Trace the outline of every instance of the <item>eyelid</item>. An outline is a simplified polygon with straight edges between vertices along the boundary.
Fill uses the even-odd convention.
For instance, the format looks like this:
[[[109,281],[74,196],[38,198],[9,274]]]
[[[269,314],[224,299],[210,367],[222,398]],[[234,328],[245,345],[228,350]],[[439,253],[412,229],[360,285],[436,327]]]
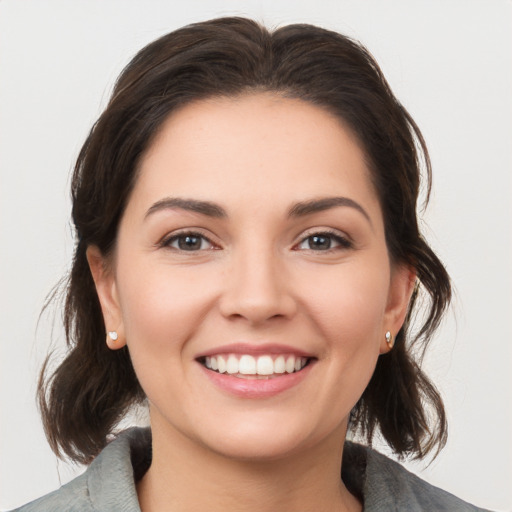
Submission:
[[[302,232],[298,239],[292,246],[292,250],[299,250],[299,246],[309,238],[316,235],[322,235],[332,237],[338,245],[324,251],[316,251],[319,252],[327,252],[330,250],[335,250],[339,248],[346,249],[353,247],[354,243],[350,236],[344,232],[333,228],[315,227]],[[190,227],[192,228],[182,228],[166,234],[157,242],[156,246],[164,248],[169,248],[181,252],[181,249],[170,247],[172,242],[182,236],[191,236],[200,237],[211,245],[208,249],[202,249],[189,252],[196,252],[210,250],[216,250],[221,249],[221,245],[214,241],[212,236],[206,234],[202,228]]]
[[[354,243],[350,236],[346,233],[342,231],[332,228],[315,227],[307,230],[300,235],[299,239],[293,246],[293,250],[300,250],[298,247],[309,238],[316,235],[320,235],[329,236],[336,240],[339,245],[336,247],[330,248],[324,251],[314,251],[317,252],[327,252],[331,250],[342,249],[348,249],[353,247]]]
[[[163,248],[167,248],[175,250],[178,252],[186,252],[176,248],[170,246],[170,243],[182,236],[192,236],[199,237],[203,239],[209,243],[211,247],[207,249],[202,249],[198,251],[189,251],[192,252],[196,252],[210,250],[217,250],[221,247],[211,239],[213,238],[203,232],[205,231],[200,228],[181,228],[165,235],[157,242],[156,246]]]

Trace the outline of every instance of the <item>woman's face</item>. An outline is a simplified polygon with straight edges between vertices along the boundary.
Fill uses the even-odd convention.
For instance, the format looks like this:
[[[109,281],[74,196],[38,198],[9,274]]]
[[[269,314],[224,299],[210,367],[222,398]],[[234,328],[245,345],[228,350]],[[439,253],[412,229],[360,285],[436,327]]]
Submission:
[[[391,266],[386,246],[381,210],[361,148],[348,130],[327,112],[306,102],[259,93],[234,99],[213,99],[188,105],[168,119],[141,162],[139,177],[120,224],[112,271],[105,271],[94,248],[88,253],[103,309],[107,330],[119,332],[119,341],[110,343],[112,349],[127,343],[138,379],[148,398],[153,430],[164,435],[183,436],[199,446],[234,458],[277,458],[322,445],[334,447],[343,441],[349,414],[368,383],[380,353],[387,351],[385,332],[397,333],[403,321],[414,278],[408,269]]]

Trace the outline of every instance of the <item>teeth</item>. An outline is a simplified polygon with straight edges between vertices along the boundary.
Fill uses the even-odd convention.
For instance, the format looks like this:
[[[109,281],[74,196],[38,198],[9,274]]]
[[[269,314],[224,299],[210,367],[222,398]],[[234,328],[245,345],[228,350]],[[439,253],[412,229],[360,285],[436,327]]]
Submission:
[[[284,356],[279,356],[275,359],[274,364],[274,372],[278,374],[286,373],[285,372],[285,361]]]
[[[240,358],[239,365],[239,373],[246,375],[254,374],[258,373],[256,371],[256,361],[253,356],[248,355],[244,355]]]
[[[272,375],[274,372],[274,364],[272,358],[269,356],[260,356],[257,360],[257,374],[260,375]]]
[[[246,375],[258,375],[267,376],[275,374],[291,373],[302,370],[309,359],[302,357],[297,357],[293,355],[286,356],[280,355],[274,358],[269,355],[254,356],[246,354],[239,356],[232,354],[225,356],[211,356],[205,357],[204,364],[207,368],[222,373]]]
[[[235,355],[229,355],[227,362],[226,369],[227,373],[230,374],[235,374],[239,373],[239,364],[238,360]]]
[[[295,369],[295,357],[293,356],[289,356],[286,361],[285,366],[285,371],[288,373],[293,373]]]

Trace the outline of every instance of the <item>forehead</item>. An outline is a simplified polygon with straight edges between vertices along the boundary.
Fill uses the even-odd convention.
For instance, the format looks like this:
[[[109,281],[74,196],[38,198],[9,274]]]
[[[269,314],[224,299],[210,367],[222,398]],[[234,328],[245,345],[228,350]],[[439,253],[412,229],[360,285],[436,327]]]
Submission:
[[[216,98],[194,102],[171,114],[163,125],[141,161],[139,177],[134,192],[144,202],[151,202],[164,195],[182,195],[221,202],[238,200],[260,202],[263,195],[274,197],[276,201],[300,201],[311,197],[337,194],[363,196],[368,200],[376,199],[364,154],[357,139],[343,123],[324,109],[298,99],[285,98],[272,93],[262,93],[230,98]]]

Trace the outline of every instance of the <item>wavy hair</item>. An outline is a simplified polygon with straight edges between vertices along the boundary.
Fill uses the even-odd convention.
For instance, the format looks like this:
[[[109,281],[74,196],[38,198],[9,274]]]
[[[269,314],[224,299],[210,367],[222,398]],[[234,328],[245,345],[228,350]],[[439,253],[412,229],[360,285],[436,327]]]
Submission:
[[[88,464],[106,444],[121,419],[133,405],[146,399],[133,369],[127,348],[110,352],[105,343],[105,327],[96,290],[86,258],[87,246],[96,245],[107,258],[115,244],[118,226],[137,178],[138,164],[164,121],[177,109],[193,101],[217,96],[230,97],[257,91],[268,91],[314,104],[339,117],[361,142],[382,209],[387,244],[391,260],[414,267],[418,281],[404,326],[397,335],[393,351],[379,357],[373,377],[351,413],[350,430],[364,434],[369,443],[378,429],[396,454],[421,457],[444,446],[447,431],[445,411],[439,394],[422,370],[414,355],[428,344],[451,298],[449,274],[419,232],[416,210],[422,172],[428,197],[431,185],[431,167],[426,145],[417,125],[392,92],[372,55],[359,43],[341,34],[306,24],[289,25],[271,31],[252,20],[232,17],[192,24],[161,37],[141,50],[120,74],[107,107],[92,128],[78,156],[72,180],[72,212],[77,242],[66,290],[64,321],[69,352],[56,370],[51,370],[47,359],[40,376],[38,395],[46,435],[55,453]],[[422,302],[424,321],[411,336],[411,319],[415,316],[420,292],[428,299]]]

